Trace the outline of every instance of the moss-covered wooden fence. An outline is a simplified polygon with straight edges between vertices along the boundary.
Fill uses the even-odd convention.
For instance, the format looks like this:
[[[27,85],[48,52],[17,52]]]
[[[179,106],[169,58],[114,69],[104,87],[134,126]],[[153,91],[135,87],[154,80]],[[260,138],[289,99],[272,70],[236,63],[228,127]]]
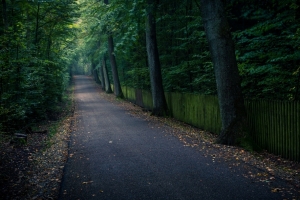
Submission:
[[[300,161],[300,102],[279,101],[257,100],[247,101],[245,103],[246,106],[250,131],[255,141],[262,147],[270,152],[275,154],[280,155],[291,160]]]
[[[300,161],[300,102],[285,102],[279,101],[257,100],[253,101],[247,100],[245,102],[248,118],[249,130],[257,144],[268,151],[292,160]],[[174,118],[211,132],[219,133],[221,129],[221,122],[219,110],[218,100],[216,96],[210,96],[194,94],[166,93],[167,104],[171,114]],[[153,107],[152,103],[151,92],[127,87],[122,87],[125,98],[143,107],[150,109]]]

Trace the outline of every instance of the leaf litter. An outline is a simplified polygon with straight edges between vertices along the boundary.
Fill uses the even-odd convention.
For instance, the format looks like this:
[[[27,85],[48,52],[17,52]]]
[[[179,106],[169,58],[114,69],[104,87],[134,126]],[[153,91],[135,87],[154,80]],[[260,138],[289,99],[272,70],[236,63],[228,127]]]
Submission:
[[[63,170],[67,158],[68,150],[68,144],[71,125],[73,120],[71,116],[60,116],[59,127],[55,135],[51,136],[48,132],[41,131],[28,133],[26,144],[20,145],[14,143],[10,143],[10,137],[0,140],[0,195],[1,199],[6,200],[12,199],[16,200],[20,199],[25,200],[30,199],[58,199],[60,184],[62,178]],[[46,130],[53,126],[53,122],[57,125],[58,121],[49,121],[43,125],[39,126],[39,129]]]
[[[0,167],[0,174],[3,178],[0,182],[0,195],[4,199],[56,199],[57,197],[61,179],[62,172],[67,154],[67,143],[69,135],[68,120],[63,122],[61,127],[57,134],[49,140],[47,134],[35,133],[28,134],[28,140],[26,145],[20,146],[13,145],[8,142],[0,144],[1,155],[0,160],[1,160]],[[46,146],[49,141],[52,145],[50,147]]]

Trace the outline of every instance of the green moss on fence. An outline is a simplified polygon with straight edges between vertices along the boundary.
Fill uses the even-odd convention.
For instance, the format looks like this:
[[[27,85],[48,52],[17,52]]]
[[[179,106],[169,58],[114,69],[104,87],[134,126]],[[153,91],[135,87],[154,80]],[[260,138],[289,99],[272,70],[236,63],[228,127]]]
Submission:
[[[142,90],[142,96],[144,107],[150,110],[154,109],[153,108],[153,104],[151,92],[144,90]]]
[[[125,99],[128,99],[127,88],[127,86],[121,86],[122,91]]]
[[[300,161],[300,145],[300,130],[299,126],[300,120],[299,116],[300,110],[300,103],[298,102],[279,101],[261,100],[257,100],[253,101],[245,101],[248,116],[248,120],[251,134],[256,142],[264,149],[268,150],[268,151],[292,160]]]
[[[128,98],[131,102],[135,102],[136,98],[136,96],[135,89],[127,87],[127,100]]]
[[[219,108],[218,103],[218,99],[214,96],[208,96],[192,94],[169,93],[165,96],[168,96],[168,106],[171,111],[172,116],[177,119],[203,129],[208,130],[212,132],[219,133],[221,129],[221,124]]]

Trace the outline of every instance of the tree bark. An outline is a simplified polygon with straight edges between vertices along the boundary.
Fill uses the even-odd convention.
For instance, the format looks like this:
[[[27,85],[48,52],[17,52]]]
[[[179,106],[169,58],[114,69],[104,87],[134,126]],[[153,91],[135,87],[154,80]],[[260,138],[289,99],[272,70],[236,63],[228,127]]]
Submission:
[[[105,82],[105,89],[106,93],[112,93],[112,89],[111,88],[109,79],[107,71],[106,62],[106,58],[107,57],[103,56],[102,65],[103,69],[103,73]]]
[[[103,69],[103,67],[100,62],[99,72],[101,84],[102,91],[103,89],[105,92],[105,83]]]
[[[98,70],[97,68],[96,70],[99,82],[100,82],[102,90],[105,91],[105,84],[103,72],[103,66],[102,68],[101,57],[98,64],[99,66]],[[101,42],[99,39],[98,44],[98,48],[100,51],[101,46]],[[99,77],[100,75],[100,79]]]
[[[100,84],[101,82],[99,79],[99,77],[98,70],[96,69],[94,69],[94,74],[96,83]]]
[[[246,120],[246,113],[242,94],[240,78],[236,61],[234,45],[231,35],[229,25],[225,15],[224,5],[221,0],[201,0],[201,5],[202,15],[206,36],[208,40],[210,51],[212,58],[216,79],[217,88],[222,124],[222,129],[217,142],[223,144],[234,145],[238,143],[239,139],[245,136]]]
[[[122,91],[119,79],[119,76],[116,61],[114,53],[114,49],[113,38],[110,34],[108,37],[108,47],[110,60],[112,72],[113,79],[114,85],[114,93],[118,98],[122,98],[124,97]]]
[[[96,65],[93,61],[92,63],[92,66],[94,79],[97,84],[100,84],[100,82],[97,69],[96,70]]]
[[[148,59],[148,62],[150,74],[151,87],[153,103],[153,109],[152,114],[160,116],[169,114],[168,113],[167,105],[166,101],[162,82],[161,68],[158,51],[157,45],[156,32],[156,24],[155,17],[156,3],[150,0],[147,1],[146,18],[146,43]]]
[[[114,93],[117,98],[124,98],[121,87],[119,77],[118,70],[114,53],[114,47],[113,38],[109,30],[108,35],[108,50],[111,66],[113,79],[114,85]],[[104,2],[106,5],[110,3],[109,2],[108,0],[104,0]]]

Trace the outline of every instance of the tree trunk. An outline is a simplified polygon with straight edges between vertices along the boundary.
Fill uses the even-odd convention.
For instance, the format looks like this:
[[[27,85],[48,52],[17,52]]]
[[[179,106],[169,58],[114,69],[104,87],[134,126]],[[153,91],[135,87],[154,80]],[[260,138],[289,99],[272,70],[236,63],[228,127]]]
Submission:
[[[96,65],[93,61],[92,63],[92,66],[94,79],[97,84],[100,84],[100,82],[97,69],[96,70]]]
[[[148,59],[148,63],[150,72],[150,76],[152,96],[153,102],[153,109],[152,114],[160,116],[169,114],[168,113],[167,104],[166,102],[162,81],[161,69],[158,51],[157,45],[156,32],[156,26],[155,15],[156,3],[152,3],[154,2],[150,0],[147,1],[146,18],[146,43]]]
[[[105,83],[103,69],[103,67],[100,62],[99,66],[100,65],[99,69],[99,73],[100,77],[101,85],[102,90],[106,91],[105,90]]]
[[[114,85],[114,94],[115,94],[117,98],[124,98],[124,95],[123,95],[120,83],[119,78],[118,70],[114,53],[114,47],[113,38],[110,32],[108,34],[108,50],[111,66],[113,79]],[[108,0],[104,0],[105,5],[106,4],[109,4]]]
[[[101,83],[99,79],[99,77],[98,70],[96,69],[94,69],[94,74],[96,83],[100,84]]]
[[[110,34],[108,37],[108,47],[110,60],[112,72],[113,79],[114,85],[114,93],[118,98],[122,98],[124,97],[122,91],[119,79],[118,71],[115,57],[114,53],[114,49],[113,38]]]
[[[99,67],[100,68],[96,69],[97,76],[98,78],[98,80],[101,85],[102,90],[105,91],[105,83],[103,73],[103,68],[101,62],[101,58],[99,61]],[[98,48],[100,51],[101,47],[101,42],[99,39],[98,44]],[[99,77],[100,75],[100,79]]]
[[[201,5],[202,15],[206,36],[208,40],[210,50],[214,66],[220,110],[222,122],[222,129],[218,139],[218,143],[233,145],[237,144],[240,139],[245,136],[246,120],[246,113],[241,89],[240,80],[235,54],[234,44],[232,39],[228,22],[225,15],[224,6],[221,0],[201,0]]]
[[[107,71],[106,62],[106,58],[107,57],[103,56],[102,64],[103,70],[103,74],[105,82],[105,89],[106,93],[112,93],[112,89],[111,88],[109,79]]]
[[[96,82],[95,71],[96,66],[92,60],[91,63],[91,73],[95,82]]]

